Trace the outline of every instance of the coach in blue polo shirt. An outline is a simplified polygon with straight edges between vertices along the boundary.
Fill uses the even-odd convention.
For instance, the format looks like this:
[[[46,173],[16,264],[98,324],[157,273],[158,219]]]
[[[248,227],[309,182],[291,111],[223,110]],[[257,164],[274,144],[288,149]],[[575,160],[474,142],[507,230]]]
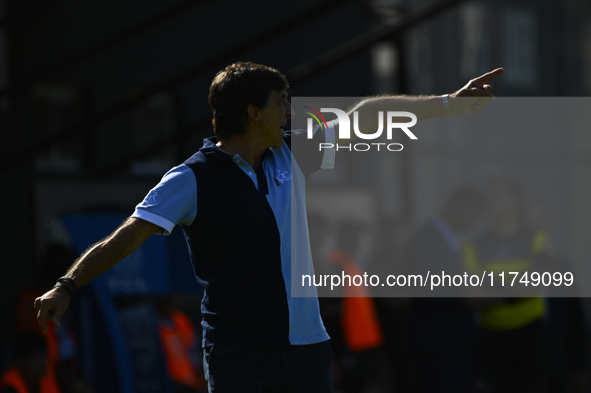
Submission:
[[[209,99],[213,113],[214,137],[206,139],[202,148],[184,163],[170,170],[138,206],[132,216],[111,235],[89,248],[58,281],[56,287],[35,301],[39,321],[44,331],[50,318],[57,327],[75,289],[102,273],[130,254],[154,233],[168,234],[179,224],[185,233],[197,279],[206,290],[202,303],[204,360],[210,392],[287,392],[326,393],[332,391],[330,372],[332,356],[326,332],[320,317],[317,297],[291,297],[292,240],[296,239],[298,262],[308,274],[313,274],[305,211],[304,187],[307,176],[321,168],[332,168],[335,150],[326,149],[314,153],[305,145],[318,146],[319,142],[338,143],[332,122],[326,129],[316,129],[311,140],[303,131],[285,132],[284,127],[292,112],[287,98],[288,82],[280,72],[272,68],[252,63],[236,63],[219,72],[212,82]],[[492,88],[486,83],[503,71],[498,69],[471,81],[455,93],[441,97],[379,97],[363,100],[353,110],[359,112],[359,130],[369,132],[377,128],[377,112],[400,109],[414,113],[419,120],[477,110],[492,96]],[[295,152],[306,151],[306,157],[292,160],[292,145]],[[292,210],[296,211],[296,221],[292,227]]]

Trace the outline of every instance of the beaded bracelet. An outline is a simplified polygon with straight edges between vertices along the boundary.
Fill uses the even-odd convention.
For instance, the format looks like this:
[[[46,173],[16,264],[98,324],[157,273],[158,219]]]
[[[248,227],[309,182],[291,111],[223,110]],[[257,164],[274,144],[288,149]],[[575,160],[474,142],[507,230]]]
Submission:
[[[76,283],[72,278],[66,277],[65,276],[57,279],[57,283],[62,283],[64,282],[70,285],[71,287],[72,293],[73,291],[72,296],[73,296],[77,293],[78,287]]]
[[[59,282],[55,284],[53,288],[59,288],[64,289],[72,298],[74,295],[74,291],[67,285]]]

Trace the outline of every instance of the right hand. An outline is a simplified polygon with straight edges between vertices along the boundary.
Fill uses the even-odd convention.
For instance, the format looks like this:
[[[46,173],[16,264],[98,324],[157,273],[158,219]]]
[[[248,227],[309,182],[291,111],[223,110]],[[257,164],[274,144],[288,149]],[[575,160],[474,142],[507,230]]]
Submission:
[[[484,74],[477,78],[471,80],[461,89],[449,95],[451,99],[450,102],[451,113],[468,114],[482,109],[486,103],[494,100],[493,87],[487,83],[490,81],[504,72],[503,68],[499,68]],[[461,98],[459,100],[455,98]]]
[[[58,288],[54,288],[40,297],[36,298],[34,304],[35,308],[38,312],[37,317],[39,325],[45,334],[48,330],[47,323],[50,319],[55,327],[60,327],[60,320],[68,307],[70,302],[70,295],[65,290]]]

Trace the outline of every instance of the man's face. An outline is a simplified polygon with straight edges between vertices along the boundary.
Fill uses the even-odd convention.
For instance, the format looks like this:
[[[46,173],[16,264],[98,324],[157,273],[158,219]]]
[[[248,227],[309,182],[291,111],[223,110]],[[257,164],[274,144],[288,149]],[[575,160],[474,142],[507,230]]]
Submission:
[[[501,184],[494,184],[489,187],[487,200],[489,212],[492,218],[504,217],[508,215],[518,215],[519,211],[519,204],[517,199],[506,187]]]
[[[485,210],[475,207],[463,210],[459,215],[457,227],[458,231],[463,232],[469,232],[477,228],[482,221],[485,217]]]
[[[260,110],[260,118],[261,136],[264,142],[270,147],[281,147],[283,143],[284,130],[287,120],[291,118],[292,110],[291,106],[287,98],[287,92],[272,90],[271,92],[265,109]]]

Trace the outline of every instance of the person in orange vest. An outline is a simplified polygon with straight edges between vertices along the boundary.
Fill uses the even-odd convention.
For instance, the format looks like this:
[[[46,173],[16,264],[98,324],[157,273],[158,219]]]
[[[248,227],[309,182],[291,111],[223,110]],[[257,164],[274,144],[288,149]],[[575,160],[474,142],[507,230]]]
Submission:
[[[352,285],[345,283],[342,288],[342,312],[340,322],[343,341],[351,356],[353,367],[345,378],[348,392],[369,391],[385,392],[390,390],[391,383],[386,365],[383,349],[384,337],[381,325],[378,316],[375,301],[368,287]],[[364,273],[359,263],[354,260],[353,256],[358,250],[365,232],[365,225],[352,220],[346,220],[340,224],[336,249],[329,256],[329,261],[339,266],[345,274],[351,277],[364,275]]]
[[[26,332],[18,335],[14,342],[15,364],[0,376],[0,393],[62,393],[57,383],[54,375],[48,375],[48,356],[47,345],[45,339],[37,333],[31,332]]]
[[[173,383],[175,393],[188,393],[205,392],[207,389],[200,368],[196,363],[197,357],[195,354],[196,338],[193,324],[187,315],[174,307],[173,299],[169,297],[159,297],[155,302],[157,314],[157,326],[165,355],[169,373]]]

